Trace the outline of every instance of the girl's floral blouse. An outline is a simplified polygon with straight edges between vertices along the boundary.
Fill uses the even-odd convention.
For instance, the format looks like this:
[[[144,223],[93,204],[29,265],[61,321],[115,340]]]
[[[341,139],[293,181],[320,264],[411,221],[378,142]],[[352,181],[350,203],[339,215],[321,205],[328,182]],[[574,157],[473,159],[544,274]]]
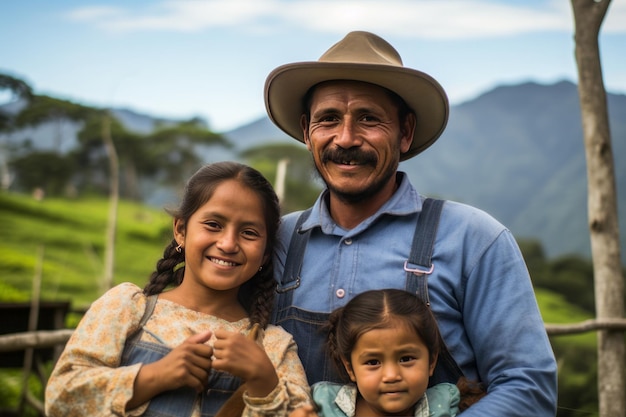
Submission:
[[[137,285],[130,283],[123,283],[111,289],[92,304],[69,340],[52,373],[47,385],[45,396],[46,415],[50,417],[63,416],[137,416],[143,414],[149,403],[125,412],[125,405],[132,397],[134,380],[142,364],[119,366],[126,339],[137,331],[146,306],[146,297]],[[276,369],[280,382],[274,391],[264,398],[250,398],[244,394],[246,406],[243,416],[247,417],[288,415],[290,411],[310,401],[310,392],[305,373],[297,354],[297,348],[291,335],[278,326],[271,325],[264,331],[263,347]],[[236,322],[229,322],[214,316],[191,310],[170,301],[159,299],[152,315],[145,325],[142,340],[165,344],[171,348],[179,345],[190,336],[209,329],[223,328],[229,331],[247,332],[249,322],[247,318]],[[199,404],[195,404],[193,417],[200,416]]]

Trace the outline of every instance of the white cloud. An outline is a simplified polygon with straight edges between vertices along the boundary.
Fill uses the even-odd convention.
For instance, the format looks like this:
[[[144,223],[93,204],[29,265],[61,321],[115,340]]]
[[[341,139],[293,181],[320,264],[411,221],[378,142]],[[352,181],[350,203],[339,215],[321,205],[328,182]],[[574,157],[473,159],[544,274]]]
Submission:
[[[569,2],[562,0],[553,0],[537,5],[514,5],[486,0],[348,0],[339,2],[335,0],[195,0],[169,0],[153,3],[151,7],[139,10],[115,8],[101,6],[83,7],[68,13],[72,19],[91,23],[106,30],[118,32],[156,30],[188,32],[220,27],[232,27],[242,30],[270,30],[285,27],[328,33],[343,33],[352,29],[362,29],[415,38],[450,39],[502,36],[549,31],[571,32],[573,28],[573,18]],[[603,30],[607,32],[626,32],[626,0],[614,0],[610,7]]]
[[[68,18],[79,21],[97,21],[99,20],[120,17],[124,15],[125,11],[124,9],[118,7],[104,6],[90,6],[88,7],[83,7],[75,9],[71,11],[67,14]]]
[[[103,29],[114,32],[157,30],[184,32],[193,32],[213,27],[238,26],[253,23],[255,19],[272,13],[278,5],[271,1],[239,0],[235,1],[223,0],[196,1],[192,0],[169,0],[155,3],[149,8],[138,10],[134,10],[129,7],[123,10],[119,8],[114,10],[118,13],[102,13],[108,8],[100,6],[87,6],[76,9],[69,13],[68,17],[73,20],[89,22]]]

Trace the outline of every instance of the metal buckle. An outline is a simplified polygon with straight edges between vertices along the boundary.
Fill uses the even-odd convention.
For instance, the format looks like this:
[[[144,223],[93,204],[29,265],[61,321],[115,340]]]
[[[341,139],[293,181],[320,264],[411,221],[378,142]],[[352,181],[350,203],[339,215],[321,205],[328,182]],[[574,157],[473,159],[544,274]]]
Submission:
[[[417,268],[409,268],[408,265],[409,261],[407,259],[404,264],[404,269],[406,272],[410,272],[417,276],[426,275],[430,275],[434,270],[434,264],[431,264],[431,265],[430,269],[426,270],[421,269]]]

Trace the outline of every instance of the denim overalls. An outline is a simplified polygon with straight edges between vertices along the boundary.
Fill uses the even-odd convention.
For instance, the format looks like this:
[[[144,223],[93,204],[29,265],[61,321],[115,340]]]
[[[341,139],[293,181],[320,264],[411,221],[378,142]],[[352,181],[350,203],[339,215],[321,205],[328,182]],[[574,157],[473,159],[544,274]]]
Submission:
[[[283,275],[277,287],[277,301],[273,316],[273,322],[292,334],[298,346],[298,352],[305,369],[309,383],[321,381],[342,382],[334,363],[325,352],[326,335],[320,335],[320,329],[327,321],[330,313],[313,312],[297,308],[293,303],[293,291],[300,286],[300,276],[303,258],[310,231],[304,232],[300,231],[301,226],[310,214],[311,208],[301,214],[296,222],[288,250]],[[410,255],[404,266],[406,273],[405,290],[418,295],[429,305],[427,276],[433,271],[431,258],[440,215],[444,201],[428,198],[423,201],[423,207],[416,224]],[[443,347],[434,373],[428,382],[431,386],[440,382],[456,383],[462,372],[442,342]]]
[[[185,387],[159,394],[153,398],[143,416],[174,417],[182,417],[191,416],[196,401],[201,401],[201,417],[213,417],[233,393],[242,383],[241,379],[230,374],[212,369],[209,375],[208,389],[200,394],[190,387]],[[152,363],[167,355],[172,349],[162,344],[142,341],[141,336],[144,330],[144,326],[152,314],[157,301],[157,294],[147,297],[146,309],[140,323],[140,329],[127,340],[122,356],[121,366],[142,363]]]

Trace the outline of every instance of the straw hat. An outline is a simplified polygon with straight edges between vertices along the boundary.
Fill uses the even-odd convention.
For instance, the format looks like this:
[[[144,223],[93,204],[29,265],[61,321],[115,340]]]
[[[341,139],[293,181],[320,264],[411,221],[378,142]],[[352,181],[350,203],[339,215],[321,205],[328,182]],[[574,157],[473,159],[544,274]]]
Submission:
[[[333,80],[351,80],[367,82],[387,88],[400,96],[415,113],[417,117],[417,123],[412,144],[409,150],[401,156],[401,160],[406,160],[418,154],[433,144],[443,131],[447,123],[449,108],[447,96],[440,84],[430,76],[422,72],[403,66],[400,55],[387,41],[372,33],[361,31],[351,32],[322,55],[318,61],[292,63],[281,66],[272,71],[267,77],[264,90],[266,110],[271,120],[282,130],[303,143],[303,135],[300,125],[300,118],[303,113],[303,99],[309,89],[321,82]]]

